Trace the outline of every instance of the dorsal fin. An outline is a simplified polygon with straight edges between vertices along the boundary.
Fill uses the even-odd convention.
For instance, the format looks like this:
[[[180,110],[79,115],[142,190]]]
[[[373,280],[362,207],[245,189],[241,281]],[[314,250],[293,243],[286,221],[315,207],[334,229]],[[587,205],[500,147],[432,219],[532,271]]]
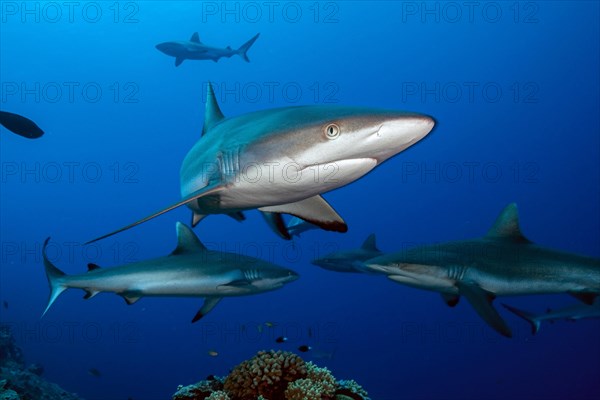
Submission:
[[[102,268],[96,264],[92,263],[88,263],[87,268],[88,266],[88,272],[91,271],[96,270]]]
[[[200,43],[201,43],[200,41],[198,32],[196,32],[191,36],[190,40],[191,42]]]
[[[219,107],[213,88],[211,83],[209,81],[207,89],[206,101],[205,110],[205,119],[202,134],[205,134],[209,130],[220,122],[225,118]]]
[[[363,243],[361,247],[362,249],[370,251],[379,252],[380,252],[376,245],[376,238],[375,234],[370,234]]]
[[[517,243],[531,243],[521,232],[519,224],[518,211],[516,203],[512,203],[505,207],[496,220],[493,226],[486,235],[486,238],[497,240],[508,240]]]
[[[176,227],[178,243],[176,249],[170,255],[178,255],[182,254],[206,251],[206,247],[202,244],[198,238],[190,228],[186,225],[180,222],[176,222]]]

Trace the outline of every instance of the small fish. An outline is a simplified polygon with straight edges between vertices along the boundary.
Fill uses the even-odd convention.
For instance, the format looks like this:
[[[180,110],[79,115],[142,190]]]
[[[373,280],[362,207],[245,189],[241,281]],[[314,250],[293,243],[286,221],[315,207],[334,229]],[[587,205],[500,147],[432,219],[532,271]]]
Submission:
[[[217,351],[213,350],[209,350],[208,352],[208,356],[209,355],[213,357],[217,357],[219,353]]]
[[[5,309],[8,309],[9,306],[7,301],[3,301],[3,305]]]
[[[283,343],[287,341],[289,339],[286,337],[281,336],[275,339],[277,340],[274,340],[278,343]]]
[[[275,324],[271,322],[265,322],[264,325],[270,328],[274,326]]]
[[[215,375],[211,375],[213,374],[209,375],[206,377],[206,381],[215,381],[216,379]]]
[[[94,368],[90,368],[88,371],[88,372],[90,375],[95,377],[98,378],[102,376],[102,374],[98,369]]]
[[[298,351],[303,352],[307,352],[311,350],[312,348],[310,346],[306,345],[302,345],[298,347]]]
[[[263,326],[261,325],[257,325],[257,327],[258,333],[262,333],[263,331]]]

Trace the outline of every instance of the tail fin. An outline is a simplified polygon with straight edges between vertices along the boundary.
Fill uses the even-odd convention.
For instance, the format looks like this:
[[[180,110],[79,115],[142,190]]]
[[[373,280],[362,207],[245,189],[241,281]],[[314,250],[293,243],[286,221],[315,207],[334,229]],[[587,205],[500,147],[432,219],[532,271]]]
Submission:
[[[257,39],[259,37],[260,33],[258,33],[252,38],[244,44],[237,50],[237,54],[241,56],[246,62],[250,62],[250,61],[247,55],[247,52]]]
[[[49,285],[51,290],[47,306],[42,315],[42,318],[56,299],[67,287],[63,285],[63,281],[64,280],[60,279],[66,275],[51,263],[47,256],[46,248],[50,239],[48,237],[44,243],[43,250],[43,256],[44,264]]]
[[[532,333],[535,335],[539,331],[541,323],[539,319],[537,319],[535,315],[531,313],[510,306],[503,303],[503,307],[520,317],[527,321],[531,325]]]

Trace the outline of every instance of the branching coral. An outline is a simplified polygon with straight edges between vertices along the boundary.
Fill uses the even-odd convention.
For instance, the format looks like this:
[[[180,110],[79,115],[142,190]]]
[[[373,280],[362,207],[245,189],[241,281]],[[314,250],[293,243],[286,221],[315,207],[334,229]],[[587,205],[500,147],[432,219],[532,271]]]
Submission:
[[[335,394],[342,394],[352,398],[357,398],[357,396],[352,396],[353,394],[358,396],[360,398],[367,400],[369,399],[367,391],[362,388],[356,381],[352,380],[340,380],[338,385],[338,389]]]
[[[335,393],[337,383],[330,371],[326,368],[322,368],[318,367],[311,362],[306,363],[307,369],[307,378],[297,380],[289,384],[285,394],[287,400],[325,400],[332,399]]]
[[[173,400],[203,400],[208,398],[215,399],[210,397],[215,393],[218,393],[223,388],[223,384],[221,380],[217,378],[218,379],[207,380],[201,381],[193,385],[185,386],[180,385],[177,389],[177,392],[173,396]],[[221,400],[226,399],[217,397],[216,399]]]
[[[224,390],[235,400],[254,400],[260,395],[270,400],[284,400],[286,389],[289,383],[306,377],[307,373],[307,368],[305,362],[298,356],[292,353],[280,351],[276,351],[261,351],[256,356],[249,360],[243,362],[236,367],[225,380],[224,385]]]
[[[226,392],[222,391],[216,391],[206,398],[206,400],[230,400],[230,398]]]
[[[288,352],[271,350],[258,352],[253,358],[243,362],[233,369],[225,380],[211,376],[206,380],[193,385],[178,388],[178,392],[174,395],[173,400],[369,400],[367,392],[353,380],[336,381],[329,369],[317,366],[311,362],[304,362],[299,356]]]

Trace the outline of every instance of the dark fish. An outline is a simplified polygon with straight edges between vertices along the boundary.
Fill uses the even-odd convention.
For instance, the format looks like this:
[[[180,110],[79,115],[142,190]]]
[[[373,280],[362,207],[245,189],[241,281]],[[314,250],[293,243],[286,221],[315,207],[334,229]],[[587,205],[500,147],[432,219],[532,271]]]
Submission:
[[[211,375],[213,374],[209,375],[206,378],[207,381],[215,381],[216,379],[215,375]]]
[[[8,305],[9,306],[7,301],[3,301],[3,305],[5,309],[8,309]]]
[[[302,345],[298,347],[298,350],[301,352],[307,352],[311,350],[311,347],[307,345]]]
[[[18,135],[22,136],[26,138],[33,139],[41,137],[45,132],[36,124],[31,120],[27,118],[20,115],[4,111],[0,111],[0,124],[12,132]]]
[[[93,376],[98,378],[102,376],[102,374],[98,369],[94,368],[90,368],[88,371],[89,374]]]
[[[276,341],[278,343],[283,343],[287,341],[288,340],[287,337],[279,336],[281,337],[276,338],[275,342]]]

